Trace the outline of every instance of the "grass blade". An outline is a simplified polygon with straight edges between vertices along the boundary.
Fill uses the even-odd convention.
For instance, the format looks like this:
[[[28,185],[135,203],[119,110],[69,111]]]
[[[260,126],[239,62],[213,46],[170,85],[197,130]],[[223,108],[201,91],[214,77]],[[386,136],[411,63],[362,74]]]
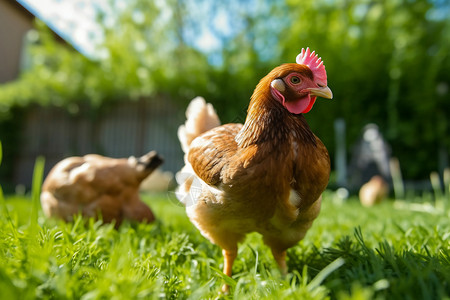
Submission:
[[[319,287],[324,280],[332,273],[345,264],[345,260],[341,257],[339,257],[327,266],[317,274],[314,278],[308,285],[308,290],[311,291]]]
[[[0,201],[1,209],[2,209],[7,221],[11,227],[11,228],[15,234],[15,227],[10,216],[9,211],[6,204],[6,199],[5,201],[3,190],[0,185]]]
[[[390,169],[392,176],[394,190],[395,200],[405,199],[404,198],[405,195],[403,178],[401,172],[399,160],[396,158],[392,158],[389,162]]]
[[[446,168],[443,173],[444,192],[445,197],[444,202],[444,211],[448,211],[446,210],[450,208],[450,168]]]
[[[435,204],[435,208],[440,211],[444,211],[444,204],[441,184],[440,181],[439,174],[436,172],[431,172],[430,177],[430,181],[434,192]]]
[[[231,288],[235,288],[236,284],[236,281],[232,278],[223,273],[220,269],[210,266],[211,270],[213,270],[225,283],[226,284],[230,286]]]
[[[32,184],[32,207],[30,220],[31,232],[35,234],[35,229],[37,228],[38,222],[38,213],[40,205],[40,199],[41,187],[43,179],[45,160],[43,157],[39,156],[36,160],[34,168]]]
[[[0,202],[1,208],[3,211],[9,224],[10,224],[12,230],[15,232],[15,228],[14,226],[8,210],[4,196],[3,190],[1,186],[0,187]],[[2,144],[0,140],[0,166],[1,164],[3,155],[2,150]]]

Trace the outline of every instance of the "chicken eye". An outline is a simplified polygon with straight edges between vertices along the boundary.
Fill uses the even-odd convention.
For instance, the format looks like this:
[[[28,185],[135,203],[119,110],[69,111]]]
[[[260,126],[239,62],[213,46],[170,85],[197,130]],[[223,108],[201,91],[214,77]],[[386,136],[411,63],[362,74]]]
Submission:
[[[293,84],[298,84],[302,81],[301,80],[299,77],[295,76],[294,76],[290,78],[290,82]]]

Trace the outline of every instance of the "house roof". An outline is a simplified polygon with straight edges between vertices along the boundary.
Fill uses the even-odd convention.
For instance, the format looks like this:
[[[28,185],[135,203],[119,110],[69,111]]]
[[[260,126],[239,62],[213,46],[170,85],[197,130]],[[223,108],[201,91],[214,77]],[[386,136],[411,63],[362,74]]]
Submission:
[[[31,16],[35,16],[47,24],[51,30],[64,40],[73,46],[76,50],[85,55],[90,57],[94,57],[97,44],[101,37],[100,25],[96,23],[96,18],[97,10],[100,6],[98,4],[106,1],[96,1],[96,4],[89,0],[19,0],[13,1],[17,9],[25,8],[25,12]]]
[[[8,4],[14,9],[29,19],[34,19],[35,17],[32,13],[25,9],[24,8],[19,2],[15,1],[6,1],[7,5]]]

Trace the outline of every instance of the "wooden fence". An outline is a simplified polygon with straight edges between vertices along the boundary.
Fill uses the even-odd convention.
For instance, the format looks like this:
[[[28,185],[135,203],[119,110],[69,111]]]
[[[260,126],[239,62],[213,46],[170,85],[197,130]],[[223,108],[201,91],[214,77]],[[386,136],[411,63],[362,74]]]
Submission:
[[[14,184],[22,184],[28,187],[31,185],[33,168],[37,156],[44,156],[46,161],[45,175],[57,162],[66,157],[91,153],[96,153],[116,158],[142,155],[151,150],[155,150],[164,157],[165,161],[161,169],[174,172],[181,168],[183,163],[183,154],[176,134],[179,125],[184,122],[184,107],[179,107],[168,99],[164,98],[156,99],[141,99],[137,101],[120,102],[115,105],[103,110],[101,114],[94,117],[87,111],[73,115],[67,113],[67,109],[42,107],[38,106],[30,108],[26,116],[21,136],[22,140],[20,150],[16,157],[13,180]]]

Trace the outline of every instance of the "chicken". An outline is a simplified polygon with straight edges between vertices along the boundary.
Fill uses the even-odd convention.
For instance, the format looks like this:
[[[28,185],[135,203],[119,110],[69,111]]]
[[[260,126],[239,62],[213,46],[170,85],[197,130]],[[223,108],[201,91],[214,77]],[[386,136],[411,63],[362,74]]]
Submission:
[[[133,157],[117,159],[91,154],[81,157],[69,157],[57,163],[47,176],[43,184],[41,196],[41,204],[45,215],[49,217],[58,217],[70,222],[74,215],[80,213],[86,217],[97,217],[101,215],[103,221],[107,223],[115,221],[117,226],[125,219],[143,222],[154,222],[154,215],[150,209],[139,197],[139,184],[158,167],[164,161],[153,151],[137,159]]]
[[[366,183],[361,187],[359,191],[359,195],[360,201],[363,206],[369,207],[380,203],[385,200],[388,195],[389,191],[389,187],[388,183],[384,180],[382,176],[375,175]]]
[[[193,100],[187,110],[187,122],[179,128],[178,134],[185,154],[185,165],[176,177],[179,186],[176,193],[179,200],[185,204],[188,217],[206,238],[221,247],[224,258],[224,273],[231,277],[233,263],[237,255],[238,243],[242,241],[247,233],[258,232],[263,236],[263,241],[270,249],[283,274],[287,273],[286,250],[301,241],[320,211],[321,195],[328,183],[330,171],[330,162],[328,152],[322,142],[312,132],[303,115],[311,110],[317,96],[332,99],[332,91],[328,88],[325,68],[322,61],[309,48],[298,55],[295,63],[284,64],[275,68],[259,82],[254,91],[248,109],[245,124],[228,124],[212,128],[220,122],[210,104],[199,98]],[[223,285],[224,292],[228,292],[228,287]]]

